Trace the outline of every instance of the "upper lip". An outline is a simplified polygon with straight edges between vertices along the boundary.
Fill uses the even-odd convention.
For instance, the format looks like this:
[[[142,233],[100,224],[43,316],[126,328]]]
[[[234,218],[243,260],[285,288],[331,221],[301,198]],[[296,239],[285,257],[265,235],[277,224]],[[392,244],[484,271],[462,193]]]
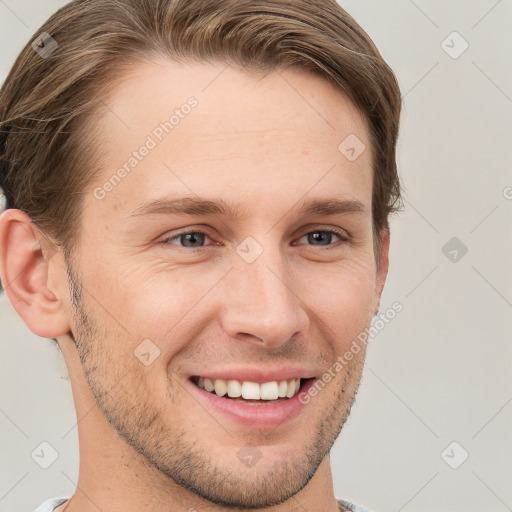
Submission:
[[[315,376],[315,371],[304,367],[294,367],[288,366],[272,369],[252,368],[248,367],[244,368],[239,368],[211,370],[200,371],[189,375],[189,378],[193,376],[207,378],[213,381],[216,379],[230,380],[247,381],[259,383],[286,380],[298,378],[305,379],[311,378]]]

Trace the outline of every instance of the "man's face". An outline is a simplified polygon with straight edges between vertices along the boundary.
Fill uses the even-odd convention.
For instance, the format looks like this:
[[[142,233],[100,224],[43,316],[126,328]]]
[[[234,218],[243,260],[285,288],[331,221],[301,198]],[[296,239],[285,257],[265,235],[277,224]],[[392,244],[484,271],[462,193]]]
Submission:
[[[323,376],[371,321],[381,292],[373,249],[371,207],[372,175],[370,149],[354,160],[339,151],[340,142],[353,133],[369,148],[368,132],[358,112],[337,90],[319,77],[295,70],[273,72],[259,79],[222,65],[181,65],[164,60],[154,64],[139,65],[114,88],[99,122],[94,125],[105,151],[101,174],[85,193],[77,256],[72,260],[75,284],[82,287],[77,312],[70,321],[85,376],[98,405],[112,428],[154,468],[197,494],[224,506],[259,507],[284,501],[305,486],[328,453],[347,416],[359,383],[365,352],[364,347],[306,404],[298,397],[273,399],[276,393],[294,394],[293,379],[301,378],[301,393]],[[174,200],[184,197],[239,206],[223,213],[161,205],[151,213],[142,206],[160,199]],[[301,212],[310,202],[330,199],[350,202],[339,212]],[[199,376],[204,387],[210,379],[222,395],[223,381],[231,395],[263,392],[263,400],[218,396],[198,386]],[[114,186],[104,185],[136,152],[138,156],[127,165]],[[172,130],[161,127],[178,108]]]

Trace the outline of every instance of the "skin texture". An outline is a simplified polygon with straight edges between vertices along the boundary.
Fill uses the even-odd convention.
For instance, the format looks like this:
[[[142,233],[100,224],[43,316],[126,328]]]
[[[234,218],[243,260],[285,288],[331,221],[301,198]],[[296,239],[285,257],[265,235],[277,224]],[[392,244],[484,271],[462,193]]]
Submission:
[[[377,271],[373,246],[371,208],[372,176],[370,142],[365,123],[351,102],[324,79],[300,70],[279,70],[257,78],[231,66],[216,64],[180,64],[163,58],[136,66],[117,83],[91,128],[99,132],[103,153],[102,171],[84,194],[79,242],[69,267],[61,251],[52,248],[24,212],[9,209],[0,216],[0,267],[8,298],[31,330],[39,336],[57,338],[69,371],[76,408],[80,449],[79,482],[72,499],[57,510],[69,512],[191,511],[251,510],[284,511],[298,510],[337,511],[328,453],[347,417],[359,384],[365,355],[364,347],[294,418],[272,429],[241,425],[193,398],[185,386],[188,375],[201,375],[201,370],[255,367],[307,366],[320,378],[368,325],[376,311],[388,269],[389,232],[384,230],[381,264]],[[241,203],[241,216],[155,214],[129,217],[142,203],[168,195],[186,195]],[[148,135],[193,95],[198,103],[119,184],[99,200],[93,194],[145,142]],[[299,201],[332,197],[363,203],[365,212],[307,217],[298,214]],[[355,134],[368,148],[354,161],[349,161],[337,147],[350,134]],[[250,235],[264,251],[250,265],[236,252],[236,247]],[[147,367],[133,353],[145,338],[151,340],[161,354]],[[242,464],[236,453],[248,443],[256,446],[262,457],[251,467]],[[346,231],[348,242],[326,233],[319,242],[312,234],[335,228]],[[197,235],[192,248],[185,237],[176,237],[182,227],[208,236]]]

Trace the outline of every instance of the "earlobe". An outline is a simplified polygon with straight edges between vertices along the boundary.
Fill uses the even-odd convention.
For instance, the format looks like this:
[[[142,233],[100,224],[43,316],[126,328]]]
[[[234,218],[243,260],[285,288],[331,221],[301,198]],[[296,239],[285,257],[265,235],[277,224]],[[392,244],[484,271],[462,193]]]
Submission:
[[[7,209],[0,217],[0,276],[6,293],[10,302],[32,332],[41,337],[48,338],[55,338],[69,331],[69,325],[66,318],[62,294],[58,292],[49,279],[49,264],[58,265],[56,252],[49,258],[47,250],[44,256],[41,245],[42,235],[25,212],[15,209]]]

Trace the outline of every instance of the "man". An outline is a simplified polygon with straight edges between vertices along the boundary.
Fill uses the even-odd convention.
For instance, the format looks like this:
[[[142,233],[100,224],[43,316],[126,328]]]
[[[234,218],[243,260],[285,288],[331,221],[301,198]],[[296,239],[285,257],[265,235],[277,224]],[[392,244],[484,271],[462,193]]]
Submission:
[[[396,79],[365,32],[336,2],[299,0],[76,0],[66,5],[41,27],[14,65],[0,93],[2,148],[0,181],[9,207],[0,218],[0,275],[10,301],[33,333],[57,341],[69,371],[76,409],[80,449],[79,481],[72,497],[47,500],[36,511],[89,512],[268,510],[276,512],[298,510],[325,512],[365,509],[334,497],[329,452],[349,414],[360,381],[366,349],[362,343],[348,360],[342,356],[368,327],[378,308],[388,268],[389,214],[397,209],[400,193],[395,160],[401,98]]]

